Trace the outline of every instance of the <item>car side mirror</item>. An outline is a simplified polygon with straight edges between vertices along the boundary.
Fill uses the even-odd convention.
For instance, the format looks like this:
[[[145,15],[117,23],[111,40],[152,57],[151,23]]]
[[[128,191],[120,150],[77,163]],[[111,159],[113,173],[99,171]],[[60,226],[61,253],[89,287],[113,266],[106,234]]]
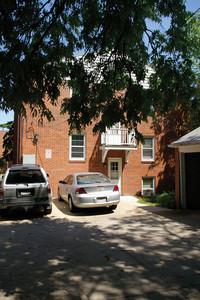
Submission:
[[[48,173],[46,174],[49,179],[49,174]]]

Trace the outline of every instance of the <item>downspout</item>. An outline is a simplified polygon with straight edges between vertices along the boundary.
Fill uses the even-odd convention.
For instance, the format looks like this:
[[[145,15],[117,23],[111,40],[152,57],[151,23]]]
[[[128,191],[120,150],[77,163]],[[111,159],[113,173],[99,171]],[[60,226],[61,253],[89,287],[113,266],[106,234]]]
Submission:
[[[183,181],[182,174],[182,164],[181,153],[179,152],[179,199],[181,208],[183,208],[183,183],[182,179]],[[179,149],[177,150],[179,151]]]
[[[17,165],[19,162],[19,142],[20,132],[19,134],[20,127],[19,129],[20,125],[20,119],[18,114],[17,127],[17,156],[16,154],[17,158]]]
[[[179,152],[180,158],[180,191],[181,207],[182,209],[186,209],[187,208],[186,197],[186,180],[185,176],[186,172],[185,165],[185,153]]]
[[[39,134],[36,133],[35,135],[34,131],[34,127],[32,131],[33,133],[33,135],[32,136],[28,136],[28,119],[26,119],[26,130],[25,130],[26,132],[26,139],[30,139],[31,140],[35,143],[36,147],[35,162],[37,165],[37,158],[38,146],[37,142],[38,143]],[[33,119],[31,122],[31,126],[33,123]],[[25,126],[23,127],[25,128]]]
[[[21,153],[22,151],[21,156],[23,159],[24,145],[24,121],[25,121],[23,117],[22,130],[22,148]],[[22,162],[23,162],[23,161],[22,160]]]
[[[34,135],[32,136],[28,136],[28,117],[26,120],[26,138],[29,139],[34,139]],[[32,126],[33,121],[29,122],[31,123]]]

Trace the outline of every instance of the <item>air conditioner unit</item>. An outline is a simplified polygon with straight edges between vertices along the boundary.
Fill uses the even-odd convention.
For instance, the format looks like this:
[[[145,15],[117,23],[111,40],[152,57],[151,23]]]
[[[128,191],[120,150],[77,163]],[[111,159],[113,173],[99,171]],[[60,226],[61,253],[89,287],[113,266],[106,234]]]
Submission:
[[[35,155],[33,154],[28,154],[30,155],[24,154],[23,155],[23,161],[22,159],[23,164],[35,164]]]
[[[153,195],[153,191],[151,190],[143,190],[143,195],[148,197]]]

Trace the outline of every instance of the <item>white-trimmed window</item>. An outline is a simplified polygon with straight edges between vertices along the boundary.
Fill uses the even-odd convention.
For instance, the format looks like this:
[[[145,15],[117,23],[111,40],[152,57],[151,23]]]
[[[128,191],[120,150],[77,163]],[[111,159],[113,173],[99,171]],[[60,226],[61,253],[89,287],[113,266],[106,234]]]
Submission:
[[[144,137],[144,144],[142,144],[142,161],[154,161],[155,157],[155,141],[154,137]]]
[[[154,177],[143,177],[142,180],[142,195],[146,196],[150,196],[155,194],[155,181]]]
[[[86,146],[85,143],[86,137],[85,139],[85,134],[75,134],[75,133],[70,136],[70,160],[85,160],[85,150]]]

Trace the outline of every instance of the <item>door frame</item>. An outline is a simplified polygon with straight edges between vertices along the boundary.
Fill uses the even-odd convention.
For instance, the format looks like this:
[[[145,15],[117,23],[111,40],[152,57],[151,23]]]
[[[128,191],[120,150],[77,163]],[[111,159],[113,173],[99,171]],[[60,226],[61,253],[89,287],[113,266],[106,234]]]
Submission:
[[[121,185],[122,169],[122,158],[117,158],[111,157],[113,158],[108,158],[108,177],[110,180],[110,168],[111,162],[118,162],[119,172],[119,176],[118,185],[120,192],[121,195]]]

